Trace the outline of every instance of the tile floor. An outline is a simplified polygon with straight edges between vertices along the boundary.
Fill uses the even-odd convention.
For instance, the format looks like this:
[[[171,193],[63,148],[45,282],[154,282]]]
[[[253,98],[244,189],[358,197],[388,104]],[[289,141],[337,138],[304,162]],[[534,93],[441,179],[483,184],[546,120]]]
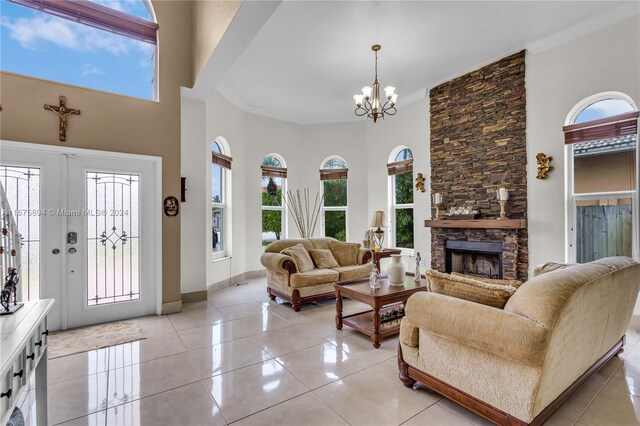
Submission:
[[[368,338],[348,328],[338,332],[334,326],[334,305],[332,301],[305,307],[297,314],[289,306],[268,301],[264,277],[208,295],[210,300],[186,305],[182,313],[159,317],[147,317],[130,320],[140,325],[148,339],[52,360],[49,364],[50,423],[54,424],[85,425],[225,425],[485,425],[486,421],[421,386],[414,390],[406,389],[397,378],[396,339],[386,339],[380,349],[374,349]],[[629,329],[626,352],[603,367],[549,420],[548,425],[640,425],[640,334]],[[33,423],[33,393],[24,393],[22,406],[28,423]],[[364,306],[346,300],[345,311],[355,312]]]

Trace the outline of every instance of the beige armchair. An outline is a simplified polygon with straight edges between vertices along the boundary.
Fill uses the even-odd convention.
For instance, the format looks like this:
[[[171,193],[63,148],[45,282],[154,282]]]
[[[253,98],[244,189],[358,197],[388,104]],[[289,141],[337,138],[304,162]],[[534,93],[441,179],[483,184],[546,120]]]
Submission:
[[[521,425],[542,423],[600,367],[623,349],[625,332],[628,328],[640,287],[640,264],[628,258],[618,257],[561,268],[537,268],[538,275],[521,286],[509,300],[503,310],[439,294],[425,292],[412,295],[406,306],[406,316],[402,320],[398,353],[399,377],[407,387],[418,381],[497,424]]]
[[[341,281],[368,277],[372,267],[371,262],[372,254],[371,250],[360,248],[357,257],[356,264],[326,269],[317,268],[307,272],[299,272],[295,261],[292,257],[279,253],[284,249],[301,243],[307,251],[313,249],[329,249],[329,241],[337,241],[332,238],[310,238],[308,239],[286,239],[273,242],[265,247],[265,251],[261,257],[261,264],[266,268],[267,278],[267,292],[272,300],[278,297],[291,303],[294,310],[299,312],[303,304],[326,299],[335,298],[333,283]]]

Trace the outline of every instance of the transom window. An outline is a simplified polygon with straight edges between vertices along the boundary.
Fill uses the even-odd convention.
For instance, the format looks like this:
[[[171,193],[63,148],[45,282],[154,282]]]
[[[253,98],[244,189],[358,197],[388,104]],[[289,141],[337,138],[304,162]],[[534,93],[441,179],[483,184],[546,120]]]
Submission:
[[[283,158],[276,154],[271,154],[264,157],[261,167],[262,174],[261,183],[262,215],[262,245],[265,246],[274,241],[283,238],[286,231],[285,221],[286,217],[284,210],[284,196],[286,192],[286,186],[287,170]]]
[[[390,201],[390,208],[392,228],[392,245],[398,248],[409,249],[414,249],[414,225],[413,202],[413,156],[410,148],[401,148],[398,150],[394,150],[387,166],[390,179],[391,194]]]
[[[348,197],[348,187],[347,183],[348,173],[347,162],[339,156],[332,156],[325,160],[322,164],[320,172],[320,177],[322,184],[321,189],[324,196],[323,205],[323,216],[322,227],[324,236],[335,238],[341,241],[346,241],[348,232],[347,223]]]
[[[569,231],[570,261],[584,263],[610,256],[633,256],[637,251],[637,232],[636,228],[637,190],[638,166],[636,162],[638,113],[635,107],[622,98],[599,96],[582,102],[568,125],[564,128],[569,157],[569,208],[570,214],[568,227]]]
[[[105,0],[86,2],[63,0],[44,2],[33,0],[11,0],[2,2],[1,36],[2,46],[0,57],[1,70],[144,99],[157,99],[156,62],[157,26],[150,1],[136,0],[119,1],[115,0]]]

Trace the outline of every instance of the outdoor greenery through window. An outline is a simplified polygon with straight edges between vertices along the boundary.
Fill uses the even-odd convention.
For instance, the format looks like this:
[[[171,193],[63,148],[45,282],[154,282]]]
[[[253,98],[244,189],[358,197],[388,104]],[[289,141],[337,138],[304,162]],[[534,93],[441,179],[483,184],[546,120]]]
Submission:
[[[410,171],[391,176],[393,186],[392,217],[395,240],[395,247],[399,248],[414,249],[414,226],[413,203],[413,173]],[[394,160],[395,162],[409,160],[413,158],[411,150],[406,148],[398,153]]]
[[[587,137],[571,145],[573,157],[573,169],[572,196],[574,208],[575,250],[574,256],[576,262],[583,263],[611,256],[633,256],[633,200],[637,195],[637,167],[636,160],[637,138],[636,134],[602,137]],[[628,102],[620,99],[605,99],[588,105],[577,116],[573,123],[585,123],[635,111]]]
[[[335,238],[341,241],[346,241],[347,237],[347,209],[348,201],[346,172],[347,174],[347,164],[341,157],[332,157],[323,163],[321,172],[322,188],[324,196],[323,207],[323,228],[325,236]]]
[[[224,255],[224,220],[223,222],[225,205],[224,182],[226,170],[221,166],[217,164],[212,164],[211,172],[212,192],[211,204],[212,208],[211,212],[212,216],[212,246],[214,257],[218,257]],[[220,145],[214,141],[212,145],[212,153],[224,154],[221,149]]]
[[[279,240],[284,237],[284,207],[283,199],[286,181],[286,169],[282,160],[273,155],[269,155],[264,158],[262,164],[261,194],[262,202],[262,245],[265,246],[274,241]]]

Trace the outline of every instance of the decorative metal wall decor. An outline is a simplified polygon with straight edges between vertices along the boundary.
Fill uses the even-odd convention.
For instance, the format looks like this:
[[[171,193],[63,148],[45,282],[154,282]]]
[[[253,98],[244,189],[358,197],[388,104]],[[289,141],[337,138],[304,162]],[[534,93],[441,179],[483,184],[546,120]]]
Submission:
[[[176,197],[172,196],[167,196],[164,200],[163,206],[164,214],[169,217],[176,217],[179,213],[179,203]]]
[[[538,153],[536,156],[537,163],[538,165],[538,169],[536,178],[542,180],[547,180],[550,172],[555,168],[549,164],[553,158],[552,156],[548,156],[543,153]]]
[[[423,193],[426,191],[425,186],[425,179],[422,173],[418,173],[416,178],[415,181],[415,185],[416,189]]]
[[[66,96],[59,96],[59,106],[45,104],[44,109],[57,113],[59,117],[59,140],[63,142],[66,140],[67,115],[72,114],[80,115],[81,113],[80,109],[66,108]]]

